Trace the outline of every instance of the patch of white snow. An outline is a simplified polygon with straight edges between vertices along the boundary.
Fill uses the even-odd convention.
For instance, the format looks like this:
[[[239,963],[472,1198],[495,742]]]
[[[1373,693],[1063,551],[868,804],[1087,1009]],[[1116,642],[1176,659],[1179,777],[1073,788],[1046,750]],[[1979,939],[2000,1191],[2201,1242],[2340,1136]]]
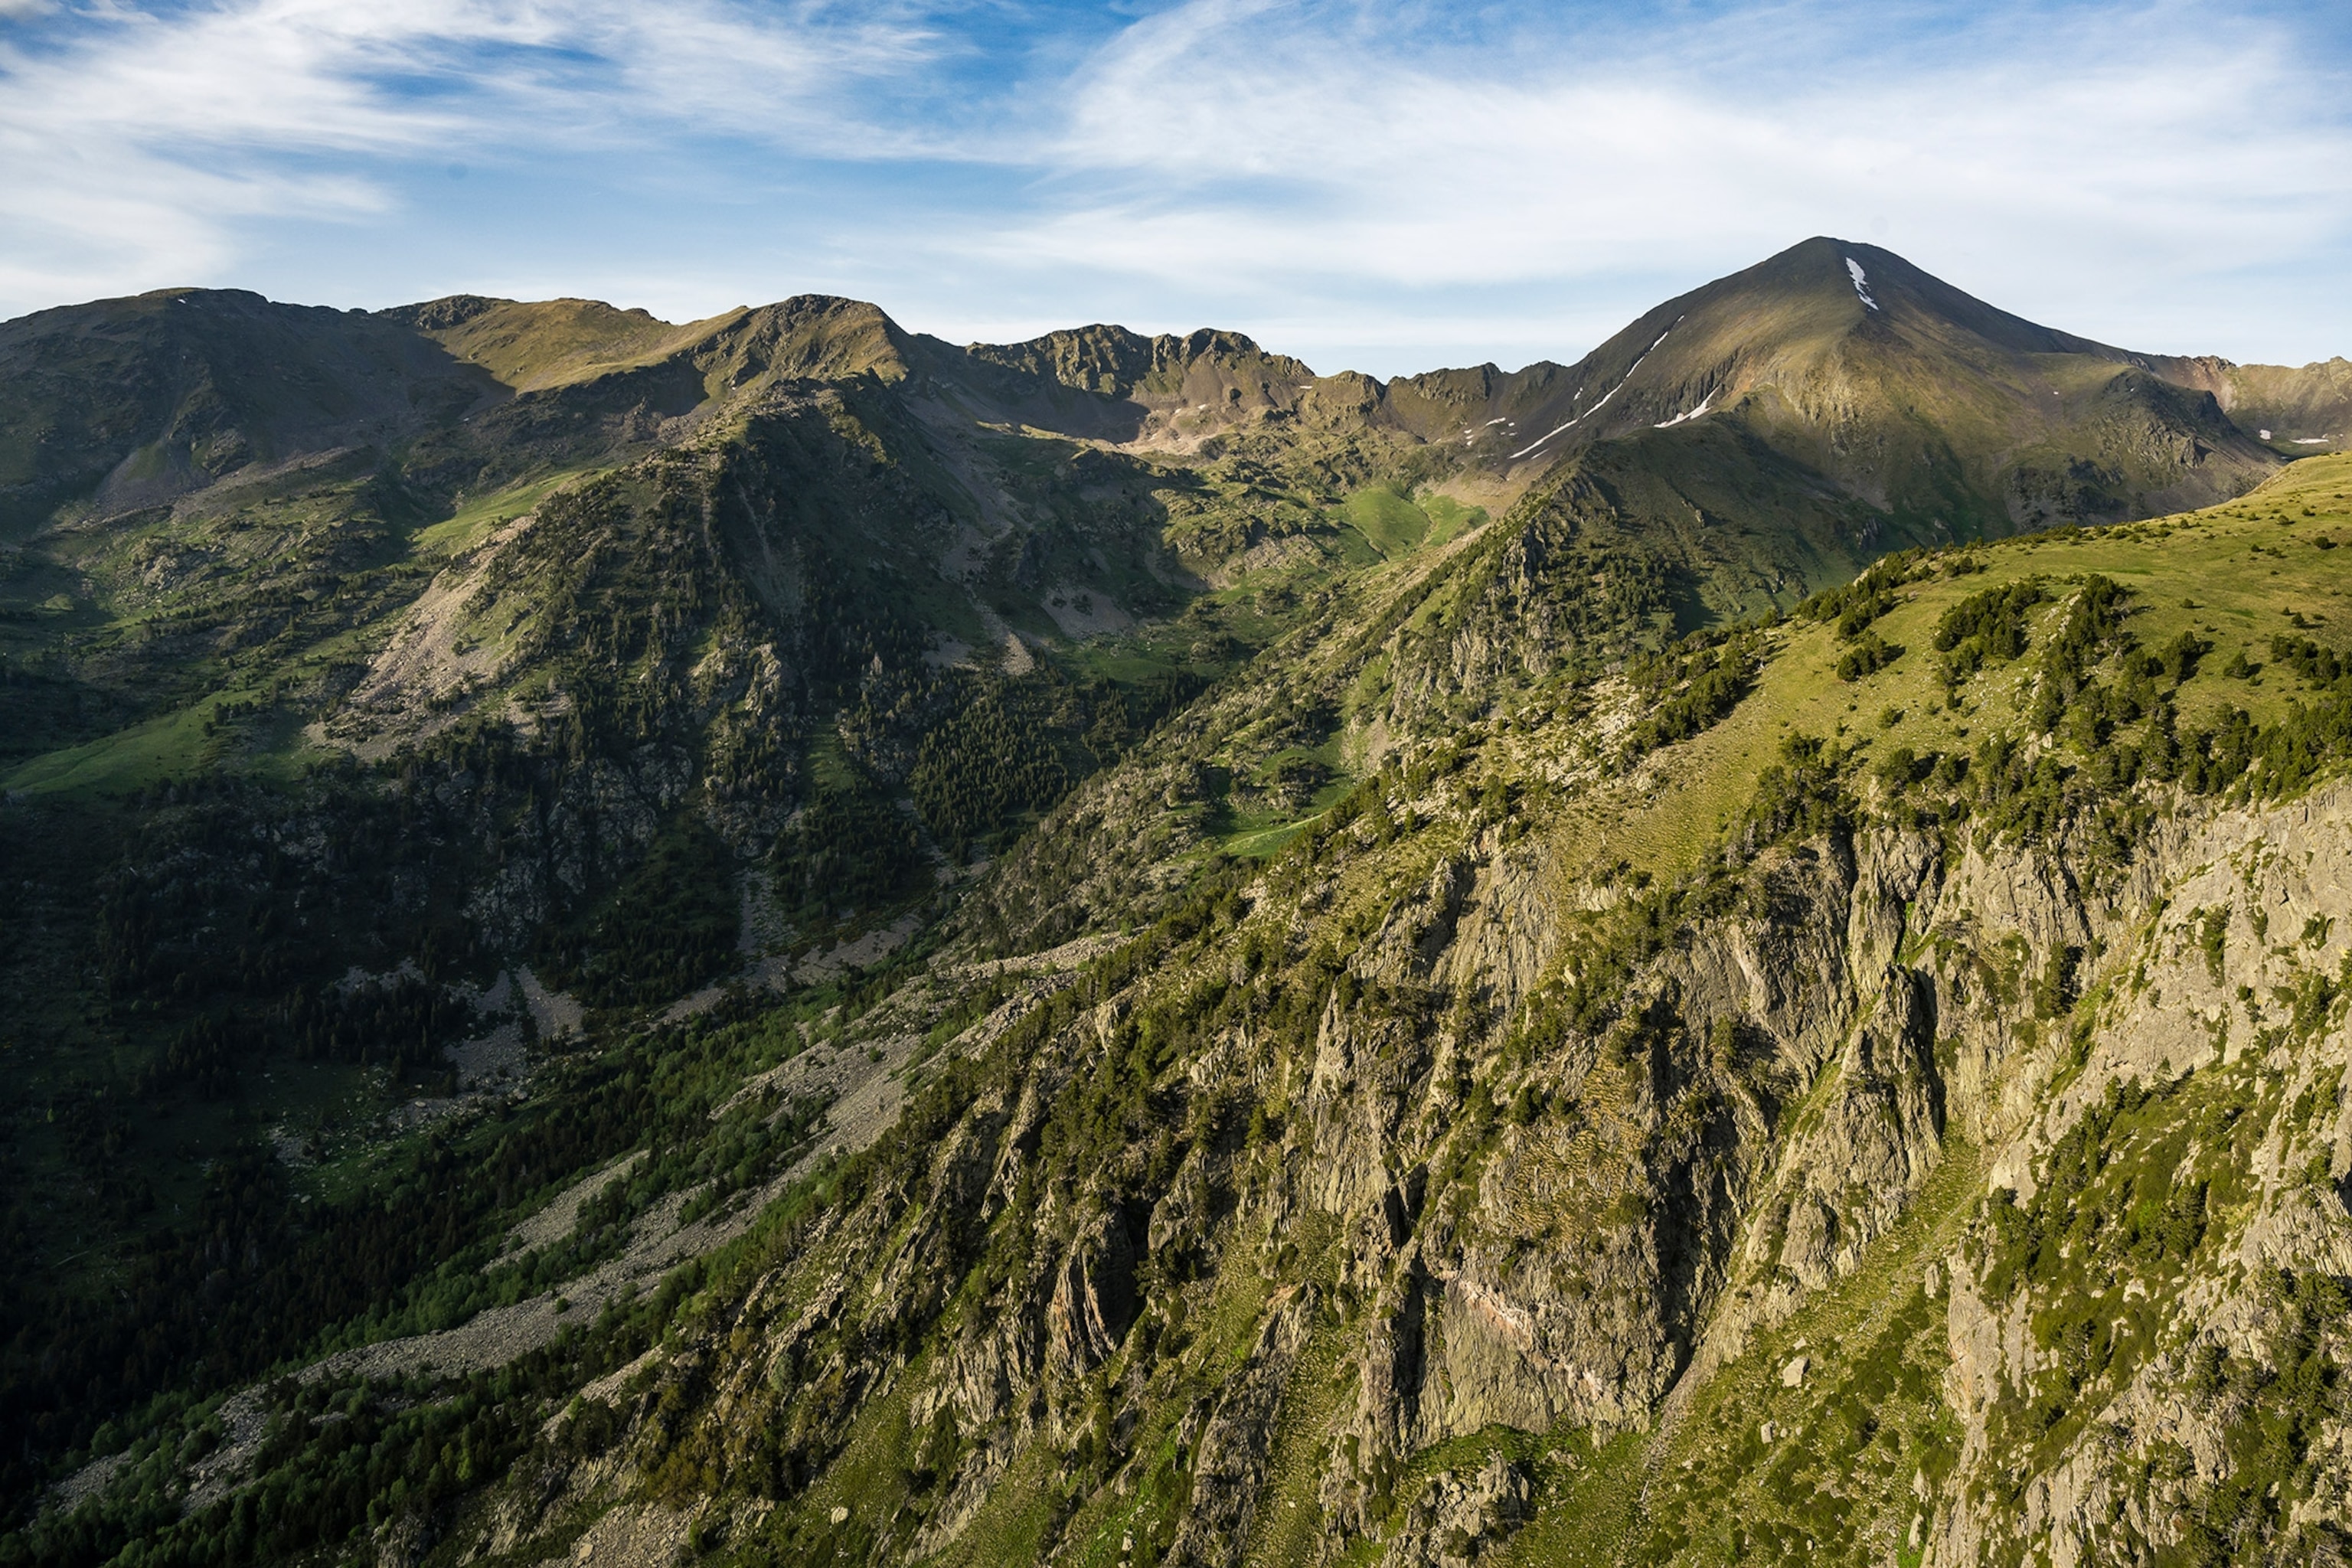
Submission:
[[[1698,405],[1654,426],[1657,428],[1667,428],[1701,416],[1707,413],[1711,405],[1712,396],[1711,392]]]
[[[1868,290],[1865,271],[1859,263],[1850,257],[1845,258],[1845,265],[1849,272],[1857,296],[1865,306],[1874,311],[1880,309]]]
[[[1629,368],[1624,376],[1591,406],[1521,450],[1511,454],[1510,460],[1517,460],[1528,455],[1602,407],[1625,385],[1646,360],[1665,340],[1673,329],[1672,324]]]

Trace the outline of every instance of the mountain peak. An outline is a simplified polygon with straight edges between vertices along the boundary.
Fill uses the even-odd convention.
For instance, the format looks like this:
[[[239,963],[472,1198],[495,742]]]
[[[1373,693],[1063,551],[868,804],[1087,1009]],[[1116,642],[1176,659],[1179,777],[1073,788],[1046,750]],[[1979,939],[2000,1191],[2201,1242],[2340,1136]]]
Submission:
[[[1991,306],[1880,246],[1820,235],[1658,305],[1556,377],[1540,397],[1513,393],[1506,465],[1532,473],[1599,444],[1727,420],[1929,539],[1980,530],[2000,532],[2054,518],[2110,519],[2212,501],[2246,488],[2275,461],[2221,412],[2214,376],[2054,330]]]
[[[1097,324],[1055,331],[1014,344],[971,343],[965,352],[973,359],[1059,382],[1066,386],[1119,398],[1146,394],[1178,395],[1197,367],[1244,379],[1258,372],[1278,382],[1312,382],[1315,374],[1299,360],[1267,353],[1245,334],[1216,329],[1198,329],[1189,333],[1146,336],[1117,324]]]
[[[1683,298],[1724,294],[1749,297],[1783,291],[1815,292],[1835,300],[1852,322],[1908,311],[1936,317],[2002,349],[2023,353],[2095,353],[2119,360],[2129,357],[2125,352],[2039,324],[1990,305],[1919,267],[1897,252],[1869,243],[1818,235]]]

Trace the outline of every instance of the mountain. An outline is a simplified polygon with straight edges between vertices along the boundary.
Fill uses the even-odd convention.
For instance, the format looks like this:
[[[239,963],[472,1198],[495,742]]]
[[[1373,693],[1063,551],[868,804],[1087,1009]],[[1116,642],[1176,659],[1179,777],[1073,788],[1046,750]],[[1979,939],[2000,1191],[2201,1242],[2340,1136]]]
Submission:
[[[502,403],[591,387],[599,405],[675,418],[773,378],[916,377],[970,416],[1159,449],[1302,423],[1370,431],[1444,454],[1439,462],[1518,489],[1563,454],[1649,429],[1725,416],[1751,426],[1906,524],[1990,532],[2051,519],[2084,521],[2237,492],[2280,456],[2251,435],[2255,420],[2270,421],[2282,441],[2332,439],[2352,394],[2342,361],[2296,370],[2132,353],[2033,324],[1979,301],[1876,247],[1820,237],[1656,307],[1575,364],[1436,371],[1384,384],[1351,373],[1328,377],[1229,331],[1147,338],[1110,325],[1076,329],[1018,344],[957,347],[903,331],[871,305],[809,297],[678,327],[584,300],[529,304],[462,296],[372,314],[273,305],[247,293],[184,289],[38,313],[0,328],[13,447],[4,477],[14,516],[92,487],[101,510],[241,468],[359,441],[397,439]]]
[[[1203,427],[1265,421],[1349,401],[1364,425],[1446,453],[1454,468],[1498,486],[1522,488],[1568,453],[1711,418],[1740,426],[1885,513],[1895,530],[1930,539],[1995,536],[2052,521],[2105,521],[2227,498],[2273,471],[2278,456],[2227,409],[2318,430],[2343,425],[2345,379],[2340,368],[2244,367],[2134,353],[2036,325],[1982,303],[1879,247],[1820,237],[1654,308],[1575,364],[1439,371],[1382,384],[1355,376],[1319,384],[1296,362],[1265,362],[1252,344],[1217,333],[1150,342],[1104,327],[1003,349],[972,351],[1086,390],[1121,390],[1164,423],[1189,414]]]
[[[1509,475],[1547,468],[1564,455],[1654,429],[1671,430],[1709,419],[1735,424],[1871,504],[1901,537],[1935,541],[1994,536],[2054,521],[2110,521],[2236,495],[2275,467],[2276,458],[2206,394],[2277,384],[2260,406],[2312,395],[2340,410],[2340,391],[2285,392],[2325,378],[2133,354],[2025,321],[1977,300],[1879,247],[1820,237],[1656,307],[1572,366],[1538,364],[1507,376],[1490,367],[1403,379],[1389,388],[1381,414],[1426,440],[1461,443],[1467,464]]]
[[[1819,238],[1658,308],[1576,368],[1577,399],[1542,411],[1527,447],[1575,416],[1594,426],[1585,440],[1724,410],[1891,513],[1898,527],[1966,537],[2055,520],[2105,521],[2209,502],[2237,492],[2273,465],[2211,400],[2182,393],[2146,359],[2022,321],[1974,300],[1879,248]]]
[[[2292,370],[2129,354],[2005,316],[1875,248],[1818,239],[1653,310],[1577,365],[1327,377],[1235,334],[1079,328],[1011,345],[949,345],[860,302],[808,295],[679,327],[591,301],[451,298],[367,315],[180,290],[0,323],[0,767],[6,1018],[0,1558],[10,1568],[253,1563],[822,1563],[2333,1562],[2352,1549],[2352,1109],[2346,1106],[2352,662],[2342,627],[2352,458],[2333,452],[2342,362]]]

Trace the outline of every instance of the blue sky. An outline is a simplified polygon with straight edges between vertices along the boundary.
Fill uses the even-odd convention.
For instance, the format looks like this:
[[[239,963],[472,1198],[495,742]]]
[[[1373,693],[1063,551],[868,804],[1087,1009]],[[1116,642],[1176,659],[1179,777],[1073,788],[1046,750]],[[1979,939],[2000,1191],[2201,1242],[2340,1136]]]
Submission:
[[[289,300],[373,307],[457,291],[601,297],[679,321],[809,290],[874,299],[907,326],[965,342],[1106,319],[1150,331],[1231,326],[1330,372],[1572,358],[1654,301],[1820,232],[1876,241],[2009,310],[2133,348],[2297,363],[2352,349],[2352,6],[1826,4],[1451,5],[1201,0],[737,5],[730,0],[0,0],[0,313],[179,283],[244,287]]]

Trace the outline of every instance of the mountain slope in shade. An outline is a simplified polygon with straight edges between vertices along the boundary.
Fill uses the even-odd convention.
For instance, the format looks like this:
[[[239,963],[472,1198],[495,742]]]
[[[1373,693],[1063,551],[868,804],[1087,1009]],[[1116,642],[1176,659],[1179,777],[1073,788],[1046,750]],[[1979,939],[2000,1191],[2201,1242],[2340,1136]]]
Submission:
[[[63,503],[121,510],[202,488],[225,476],[343,447],[408,437],[434,423],[453,422],[495,390],[487,377],[399,324],[360,313],[278,304],[243,291],[174,289],[45,311],[0,324],[0,532],[17,533],[39,524]]]

